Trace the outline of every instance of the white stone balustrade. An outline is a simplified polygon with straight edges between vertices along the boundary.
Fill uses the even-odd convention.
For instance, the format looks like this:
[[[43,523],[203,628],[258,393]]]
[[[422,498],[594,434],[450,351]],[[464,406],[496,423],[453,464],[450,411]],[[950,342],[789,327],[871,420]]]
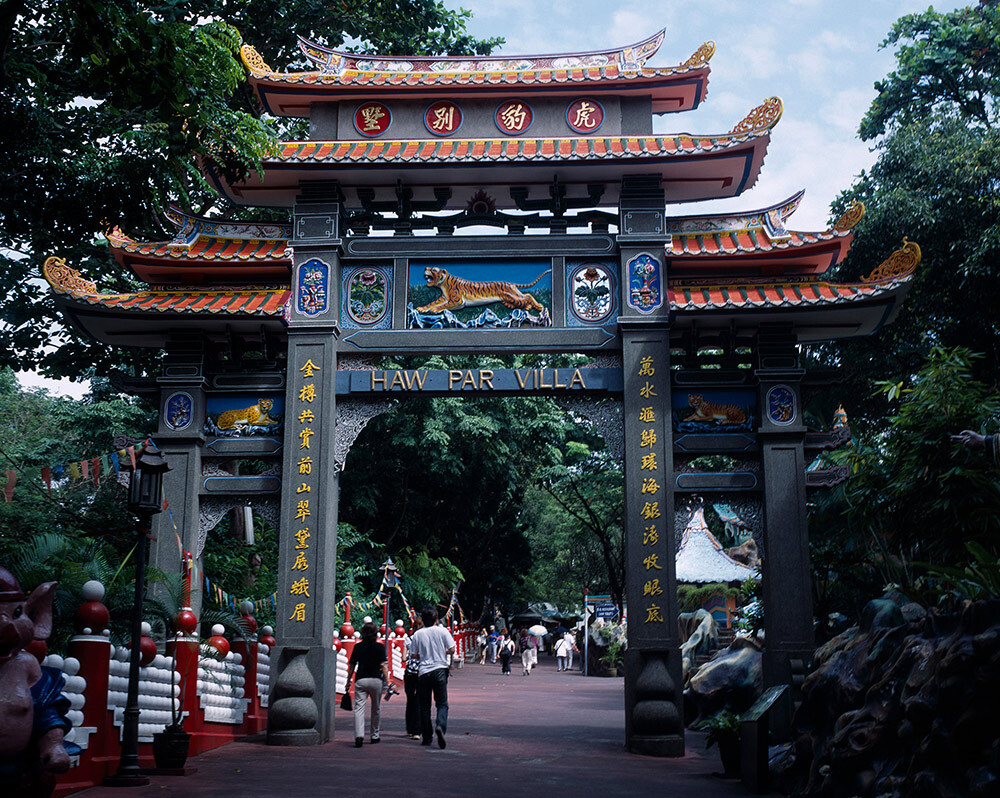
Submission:
[[[270,650],[269,646],[263,643],[258,643],[257,656],[257,688],[261,707],[268,707],[269,697],[270,675]]]
[[[172,722],[172,711],[179,708],[180,676],[172,667],[170,658],[157,654],[149,666],[140,668],[138,691],[139,717],[139,741],[151,742],[154,735]],[[114,723],[119,729],[119,735],[123,724],[123,715],[127,699],[130,650],[124,647],[112,647],[108,689],[108,708],[114,712]]]
[[[210,655],[203,648],[203,654],[199,661],[197,691],[201,707],[206,722],[241,724],[246,713],[248,701],[244,696],[245,672],[241,654],[230,652],[221,661]]]

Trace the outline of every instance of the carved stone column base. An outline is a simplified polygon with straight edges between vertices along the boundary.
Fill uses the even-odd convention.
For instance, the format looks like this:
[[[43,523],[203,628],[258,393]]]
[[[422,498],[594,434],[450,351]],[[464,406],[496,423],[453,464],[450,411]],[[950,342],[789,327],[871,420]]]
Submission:
[[[279,731],[273,732],[269,731],[267,735],[267,744],[279,746],[312,746],[321,744],[322,742],[319,732],[313,729],[307,730],[295,730]]]
[[[683,735],[661,735],[651,736],[632,734],[628,750],[632,753],[650,756],[677,758],[683,757],[685,753],[685,747]]]

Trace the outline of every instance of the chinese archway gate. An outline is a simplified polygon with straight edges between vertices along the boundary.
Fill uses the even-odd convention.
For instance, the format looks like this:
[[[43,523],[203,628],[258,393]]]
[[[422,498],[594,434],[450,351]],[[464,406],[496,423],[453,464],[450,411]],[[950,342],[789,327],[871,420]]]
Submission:
[[[795,683],[814,648],[806,521],[806,450],[811,443],[802,419],[802,395],[809,378],[798,365],[801,344],[874,333],[897,313],[920,255],[908,242],[861,283],[831,284],[822,274],[845,257],[864,207],[854,206],[829,230],[799,233],[786,225],[802,194],[771,207],[736,215],[671,216],[670,204],[737,196],[754,184],[782,104],[768,98],[723,134],[653,134],[653,116],[693,110],[705,97],[712,42],[675,67],[647,67],[664,33],[637,45],[600,52],[517,58],[394,58],[345,54],[300,40],[310,71],[275,73],[249,45],[242,52],[250,83],[266,113],[308,118],[308,139],[286,142],[243,182],[229,182],[206,163],[207,175],[234,204],[291,208],[291,224],[241,223],[166,213],[179,231],[171,242],[139,242],[115,230],[110,249],[123,268],[152,287],[132,294],[106,294],[54,256],[44,273],[72,325],[105,343],[164,349],[162,373],[131,386],[160,405],[158,440],[172,465],[165,491],[184,548],[200,558],[208,530],[229,507],[250,503],[277,516],[280,527],[277,651],[268,738],[274,744],[319,744],[332,738],[334,707],[334,603],[338,476],[351,443],[370,416],[408,395],[544,395],[611,400],[621,409],[609,434],[623,439],[628,622],[625,705],[626,746],[633,752],[678,757],[684,752],[674,568],[676,538],[686,519],[675,514],[675,502],[692,493],[714,497],[737,509],[762,548],[767,684]],[[590,353],[590,365],[579,369],[376,371],[367,363],[374,355],[524,353]],[[178,567],[174,532],[160,515],[153,561],[167,571]],[[727,471],[700,470],[698,456],[727,454]],[[265,473],[240,474],[245,457],[272,463]]]

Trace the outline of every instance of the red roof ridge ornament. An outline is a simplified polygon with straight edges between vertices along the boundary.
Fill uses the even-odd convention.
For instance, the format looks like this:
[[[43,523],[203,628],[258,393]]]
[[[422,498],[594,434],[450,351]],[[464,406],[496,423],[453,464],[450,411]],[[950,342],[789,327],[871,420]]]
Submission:
[[[778,97],[772,96],[755,108],[728,133],[732,134],[757,133],[772,129],[781,118],[783,110],[783,101]]]
[[[910,241],[904,236],[902,248],[895,251],[862,281],[869,284],[896,282],[908,277],[914,273],[921,260],[921,250],[918,244]]]
[[[765,230],[772,241],[779,238],[784,240],[788,238],[787,230],[783,235],[778,230],[784,230],[784,223],[798,208],[806,190],[801,190],[790,197],[778,203],[757,210],[734,214],[713,214],[687,215],[667,219],[667,233],[674,235],[698,235],[734,232],[744,232],[750,230]]]
[[[325,75],[339,75],[348,71],[405,73],[452,72],[491,72],[524,71],[539,69],[567,69],[598,66],[617,66],[623,70],[632,71],[641,69],[647,59],[657,52],[665,36],[665,27],[646,39],[624,47],[568,53],[506,56],[393,56],[374,54],[359,54],[333,49],[298,36],[298,48],[313,65],[317,73]],[[272,72],[252,47],[243,62],[251,60],[258,71]]]
[[[866,208],[863,202],[856,201],[842,214],[834,224],[832,229],[837,232],[847,232],[857,225],[864,216]]]

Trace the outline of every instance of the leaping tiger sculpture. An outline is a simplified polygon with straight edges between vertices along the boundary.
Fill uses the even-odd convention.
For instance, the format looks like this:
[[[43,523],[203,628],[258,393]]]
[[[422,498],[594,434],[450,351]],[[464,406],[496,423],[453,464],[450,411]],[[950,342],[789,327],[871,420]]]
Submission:
[[[445,270],[437,267],[426,267],[424,273],[428,287],[438,287],[441,291],[441,296],[427,305],[416,309],[421,313],[435,313],[460,308],[487,305],[499,302],[508,308],[544,312],[545,308],[532,295],[522,292],[536,284],[552,270],[545,271],[529,284],[517,284],[501,281],[476,282],[456,277]]]

